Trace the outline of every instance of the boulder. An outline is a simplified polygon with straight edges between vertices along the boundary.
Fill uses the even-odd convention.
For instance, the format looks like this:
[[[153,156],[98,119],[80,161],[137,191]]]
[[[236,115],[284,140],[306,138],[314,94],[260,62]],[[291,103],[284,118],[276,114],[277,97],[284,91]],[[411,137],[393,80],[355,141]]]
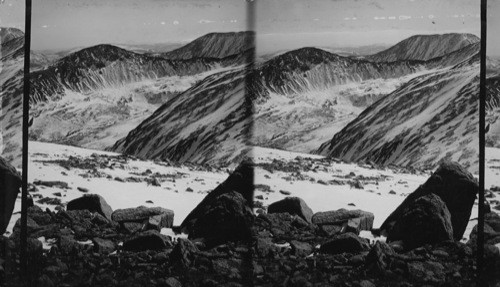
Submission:
[[[369,243],[367,239],[361,238],[355,234],[348,232],[350,233],[345,233],[340,235],[334,236],[332,239],[321,245],[320,250],[321,253],[333,254],[348,253],[358,253],[369,250]]]
[[[408,249],[413,249],[428,244],[433,244],[449,240],[453,240],[453,229],[451,221],[451,216],[445,204],[440,197],[434,194],[431,194],[418,198],[403,211],[399,219],[395,222],[393,227],[387,238],[388,242],[396,241],[400,240],[404,242],[404,247]]]
[[[459,164],[454,162],[443,162],[427,181],[407,197],[385,221],[380,228],[383,234],[390,234],[396,221],[402,216],[403,212],[419,198],[430,194],[434,194],[440,197],[450,212],[453,231],[453,238],[456,240],[461,240],[464,233],[470,217],[472,208],[479,188],[477,182],[470,172],[469,172]]]
[[[104,254],[108,254],[111,253],[116,250],[116,246],[114,242],[113,241],[99,238],[94,238],[92,241],[92,242],[94,246],[94,251],[98,253]]]
[[[229,192],[235,192],[240,194],[245,200],[247,207],[253,208],[254,178],[254,164],[249,161],[244,161],[239,165],[229,177],[206,196],[188,215],[181,224],[181,229],[191,229],[192,225],[205,214],[210,207],[216,202],[218,197]]]
[[[105,217],[109,220],[111,220],[111,216],[113,212],[112,208],[110,207],[102,196],[95,194],[86,194],[81,197],[68,202],[67,206],[67,210],[88,210],[91,212],[97,212]]]
[[[301,242],[296,240],[292,240],[290,243],[292,254],[293,254],[298,257],[305,257],[309,255],[313,252],[314,248],[313,246],[308,243],[304,242]]]
[[[311,223],[312,215],[313,217],[313,212],[310,207],[306,204],[304,200],[298,197],[287,197],[282,200],[272,203],[268,208],[268,213],[288,213],[292,215],[298,215],[309,223]]]
[[[119,209],[114,212],[111,217],[113,221],[123,224],[130,223],[141,223],[141,229],[143,224],[148,229],[162,230],[160,228],[168,228],[172,227],[174,218],[174,212],[171,210],[159,207],[150,207],[140,206],[136,208]]]
[[[183,238],[179,238],[175,246],[170,255],[170,260],[173,265],[177,265],[185,268],[190,266],[194,260],[195,255],[198,251],[197,247],[189,240]]]
[[[312,223],[317,225],[321,227],[321,229],[329,235],[334,235],[339,233],[352,232],[358,235],[361,230],[371,230],[373,226],[374,217],[373,213],[368,212],[361,210],[356,210],[338,209],[340,210],[332,211],[321,212],[315,213],[312,217]]]
[[[251,235],[251,230],[254,219],[253,213],[246,201],[240,193],[232,192],[218,196],[215,202],[208,206],[204,213],[196,220],[192,222],[187,230],[190,239],[198,238],[202,238],[206,240],[207,244],[217,244],[229,241],[233,241],[249,239]]]
[[[21,187],[22,183],[21,176],[14,167],[1,157],[0,158],[0,234],[3,234],[6,230],[13,212],[16,199]]]
[[[386,243],[381,241],[376,241],[375,245],[371,249],[366,258],[367,269],[374,273],[378,275],[383,274],[387,272],[393,260],[393,256],[396,254],[392,247]]]
[[[169,237],[161,234],[155,230],[147,230],[123,241],[123,249],[129,251],[133,251],[138,252],[136,251],[155,250],[162,250],[172,246],[172,243]]]

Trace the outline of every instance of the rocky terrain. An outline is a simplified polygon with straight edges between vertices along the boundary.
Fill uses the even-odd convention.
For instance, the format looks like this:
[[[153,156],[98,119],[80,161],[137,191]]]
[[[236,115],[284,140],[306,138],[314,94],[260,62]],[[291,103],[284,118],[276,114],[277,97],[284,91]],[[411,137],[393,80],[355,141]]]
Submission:
[[[255,33],[250,31],[246,31],[244,32],[218,33],[209,33],[194,40],[184,46],[169,52],[161,54],[162,57],[169,59],[180,59],[203,58],[216,58],[221,59],[227,57],[241,54],[253,49],[255,40]]]
[[[90,148],[104,149],[112,146],[155,112],[160,106],[208,77],[246,64],[251,53],[252,46],[238,54],[227,53],[219,58],[212,55],[205,54],[190,58],[168,59],[162,56],[137,53],[110,45],[98,45],[73,52],[57,60],[49,66],[31,73],[31,90],[30,113],[35,122],[30,130],[30,139]],[[233,42],[230,41],[223,45],[220,39],[214,43],[212,48],[219,51]],[[193,50],[192,44],[180,49]],[[219,38],[229,40],[222,33]],[[209,38],[215,41],[214,37]]]
[[[477,102],[477,94],[479,90],[479,58],[472,57],[462,63],[449,68],[425,74],[414,78],[368,108],[318,149],[317,153],[350,161],[371,161],[384,165],[391,163],[403,166],[411,166],[432,169],[442,160],[450,160],[457,161],[472,171],[478,171],[478,132],[479,114]]]
[[[450,34],[436,35],[417,35],[410,37],[383,51],[367,57],[369,59],[376,62],[390,62],[404,60],[429,60],[461,49],[471,44],[479,43],[480,38],[472,34],[448,33]]]
[[[396,220],[386,239],[376,237],[375,241],[364,238],[363,233],[381,233],[373,224],[376,216],[368,211],[352,209],[333,209],[315,213],[302,198],[290,196],[262,207],[251,201],[256,167],[296,173],[297,165],[273,162],[267,164],[244,161],[227,179],[210,192],[190,213],[177,228],[175,221],[175,201],[160,207],[137,207],[112,209],[104,197],[89,192],[68,202],[65,207],[42,209],[37,204],[29,208],[29,243],[30,273],[22,279],[36,286],[181,286],[316,286],[436,286],[473,286],[475,273],[474,246],[454,239],[462,237],[461,231],[454,237],[455,226],[467,224],[468,219],[455,213],[451,207],[459,202],[450,202],[442,193],[451,182],[467,182],[472,189],[463,186],[454,193],[475,195],[477,183],[470,174],[457,164],[444,165],[429,178],[424,186],[429,192],[414,197]],[[19,239],[19,226],[17,222],[10,237],[2,237],[0,280],[7,286],[23,286],[17,271],[16,257]],[[410,229],[418,237],[404,238],[396,237],[398,226]],[[58,162],[70,168],[89,168],[84,161],[74,159],[71,164]],[[38,181],[33,186],[64,186],[62,182]],[[106,166],[111,158],[101,155],[100,164]],[[461,207],[471,209],[472,202],[463,201]],[[188,234],[164,233],[171,228],[177,232],[183,231]]]
[[[0,123],[1,127],[0,140],[0,154],[9,162],[16,166],[20,166],[22,152],[21,148],[22,142],[21,134],[22,118],[23,73],[24,47],[24,33],[18,29],[1,27],[0,30],[0,100],[1,104],[0,113]]]

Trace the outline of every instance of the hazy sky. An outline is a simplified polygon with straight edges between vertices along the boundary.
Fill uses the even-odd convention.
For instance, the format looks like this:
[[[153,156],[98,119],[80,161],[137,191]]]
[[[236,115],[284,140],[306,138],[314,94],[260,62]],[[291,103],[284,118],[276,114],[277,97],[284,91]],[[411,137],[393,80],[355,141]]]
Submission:
[[[242,0],[97,0],[35,0],[33,4],[32,21],[32,44],[34,49],[60,49],[93,45],[101,43],[142,44],[180,42],[188,41],[207,33],[217,31],[225,32],[246,30],[246,2]]]
[[[480,0],[474,0],[318,0],[312,1],[290,0],[258,0],[257,11],[257,29],[259,36],[258,46],[263,50],[275,50],[285,46],[292,48],[311,45],[336,47],[347,46],[356,46],[376,44],[393,44],[409,36],[417,34],[430,34],[452,32],[465,32],[480,35]]]
[[[491,56],[500,57],[500,0],[488,0],[487,15],[487,55]]]
[[[0,0],[0,26],[5,27],[13,27],[18,28],[24,31],[24,24],[25,19],[24,17],[25,9],[24,11],[25,5],[25,1],[19,0]]]
[[[258,33],[257,44],[260,52],[269,52],[306,46],[335,47],[380,44],[393,44],[411,35],[436,33],[463,32],[480,35],[479,0],[256,0],[256,28]],[[66,49],[76,47],[89,46],[102,43],[127,44],[175,43],[188,41],[210,32],[242,31],[248,29],[246,15],[247,4],[245,0],[34,0],[32,20],[32,47],[37,50],[52,49]],[[0,25],[7,26],[24,27],[24,0],[0,0]],[[500,0],[490,0],[489,27],[500,26],[499,14]],[[489,31],[488,47],[489,51],[500,50],[500,36],[494,35],[491,27]]]

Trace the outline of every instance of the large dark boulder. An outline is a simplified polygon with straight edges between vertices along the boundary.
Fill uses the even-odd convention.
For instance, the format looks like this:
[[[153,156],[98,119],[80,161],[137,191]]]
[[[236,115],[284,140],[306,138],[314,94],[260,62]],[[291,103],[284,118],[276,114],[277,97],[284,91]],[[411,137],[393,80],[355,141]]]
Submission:
[[[207,245],[214,245],[230,241],[245,240],[250,238],[251,234],[251,230],[254,220],[254,216],[246,201],[240,193],[232,192],[220,195],[206,210],[197,220],[193,221],[187,230],[190,239],[201,238],[205,240]]]
[[[111,220],[113,211],[111,207],[110,207],[102,196],[95,194],[86,194],[81,197],[68,202],[66,209],[68,210],[87,210],[91,212],[97,212],[105,217],[109,220]]]
[[[288,213],[292,215],[297,215],[299,216],[311,224],[311,219],[313,215],[313,212],[310,207],[306,204],[304,200],[298,197],[287,197],[282,200],[272,203],[268,208],[268,213]]]
[[[345,233],[340,235],[334,236],[332,239],[321,245],[320,250],[321,253],[333,254],[350,253],[358,253],[369,250],[369,243],[367,239],[361,238],[355,234],[348,232],[350,233]]]
[[[471,215],[471,211],[479,188],[477,182],[470,172],[466,171],[460,164],[453,162],[443,162],[425,183],[407,197],[385,221],[380,228],[383,233],[390,235],[394,226],[398,219],[402,217],[403,212],[419,198],[430,194],[434,194],[440,197],[448,209],[451,215],[451,221],[453,229],[453,238],[456,240],[461,240]]]
[[[152,229],[161,230],[161,228],[168,228],[172,227],[174,219],[174,212],[171,210],[159,207],[153,207],[149,208],[144,206],[140,206],[136,208],[119,209],[113,212],[111,217],[113,221],[120,223],[126,228],[130,226],[139,226],[138,230],[145,229]]]
[[[15,201],[19,192],[22,182],[21,176],[13,166],[9,164],[6,160],[0,157],[0,234],[3,234],[6,230],[13,212],[15,204]]]
[[[123,249],[129,251],[133,251],[138,252],[136,251],[153,250],[162,250],[167,248],[172,247],[172,243],[169,237],[161,234],[156,230],[147,230],[123,241]]]
[[[217,240],[225,240],[238,238],[242,238],[249,235],[247,230],[253,219],[252,206],[253,208],[254,172],[254,166],[252,162],[248,161],[244,161],[235,170],[223,183],[218,186],[203,199],[190,213],[181,224],[181,229],[189,234],[190,238],[202,237],[206,238],[210,237]],[[240,232],[244,233],[238,234]]]
[[[374,220],[374,216],[373,213],[368,212],[361,210],[356,210],[338,209],[340,210],[321,212],[315,213],[312,218],[312,223],[320,226],[323,231],[329,235],[334,235],[339,233],[352,232],[358,235],[361,230],[366,230],[368,231],[372,229]]]
[[[440,197],[434,194],[430,194],[419,198],[411,204],[402,212],[401,217],[395,223],[387,238],[388,242],[403,240],[405,248],[412,249],[428,244],[433,244],[449,240],[453,240],[453,230],[449,211],[445,204]]]

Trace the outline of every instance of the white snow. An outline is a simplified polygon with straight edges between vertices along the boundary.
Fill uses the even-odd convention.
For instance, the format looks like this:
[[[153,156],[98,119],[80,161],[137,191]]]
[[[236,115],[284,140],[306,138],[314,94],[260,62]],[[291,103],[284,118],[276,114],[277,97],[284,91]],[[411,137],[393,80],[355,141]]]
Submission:
[[[78,191],[77,187],[87,188],[92,193],[101,195],[114,210],[141,206],[142,205],[150,207],[157,206],[163,207],[174,211],[174,225],[179,225],[183,220],[198,204],[207,194],[227,178],[227,172],[217,172],[195,171],[187,167],[170,167],[151,161],[131,160],[121,168],[99,170],[115,177],[125,178],[131,176],[141,177],[132,173],[141,173],[149,169],[154,173],[168,174],[172,175],[182,173],[182,178],[176,178],[175,182],[167,181],[162,182],[160,187],[152,186],[144,182],[137,183],[129,182],[120,182],[112,179],[102,178],[92,178],[88,179],[81,176],[88,171],[74,168],[68,170],[56,164],[43,162],[50,160],[66,159],[70,156],[83,157],[88,157],[94,153],[104,155],[118,155],[113,153],[47,143],[29,141],[29,159],[28,180],[31,184],[35,180],[53,181],[57,180],[67,182],[71,189],[67,190],[38,186],[39,192],[31,194],[40,194],[44,197],[57,197],[52,194],[58,191],[62,193],[61,200],[63,204],[73,199],[83,196],[82,192]],[[14,214],[9,225],[8,232],[12,232],[13,225],[20,216],[21,201],[19,196],[14,210]],[[55,206],[35,203],[43,209],[47,208],[54,210]],[[185,191],[188,187],[192,188],[193,192]],[[149,200],[153,201],[153,205],[145,202]],[[63,176],[62,172],[68,174]],[[168,235],[168,231],[163,231]]]
[[[291,173],[276,171],[272,173],[261,168],[257,168],[255,175],[256,184],[266,184],[275,192],[265,192],[259,189],[255,191],[255,196],[262,195],[265,200],[261,200],[265,206],[287,197],[278,191],[283,190],[291,192],[291,196],[301,197],[314,212],[335,210],[343,208],[350,210],[359,209],[373,213],[375,217],[373,227],[378,229],[383,222],[397,207],[405,198],[428,179],[430,172],[418,174],[401,173],[390,169],[380,170],[360,166],[356,164],[342,163],[333,163],[324,170],[322,166],[315,171],[305,171],[300,174],[313,178],[315,182],[308,180],[285,180]],[[270,162],[274,159],[293,161],[297,157],[321,158],[321,156],[303,154],[258,147],[253,147],[253,155],[257,163]],[[326,185],[316,182],[320,180],[326,181],[335,179],[340,180],[351,172],[367,177],[378,176],[386,180],[379,180],[378,184],[365,184],[363,189],[357,189],[347,185]],[[477,205],[474,205],[471,217],[463,238],[467,241],[473,228],[477,223]],[[371,239],[376,239],[368,232],[363,232],[361,236]],[[392,189],[397,194],[388,194]],[[348,205],[353,203],[355,206]]]

